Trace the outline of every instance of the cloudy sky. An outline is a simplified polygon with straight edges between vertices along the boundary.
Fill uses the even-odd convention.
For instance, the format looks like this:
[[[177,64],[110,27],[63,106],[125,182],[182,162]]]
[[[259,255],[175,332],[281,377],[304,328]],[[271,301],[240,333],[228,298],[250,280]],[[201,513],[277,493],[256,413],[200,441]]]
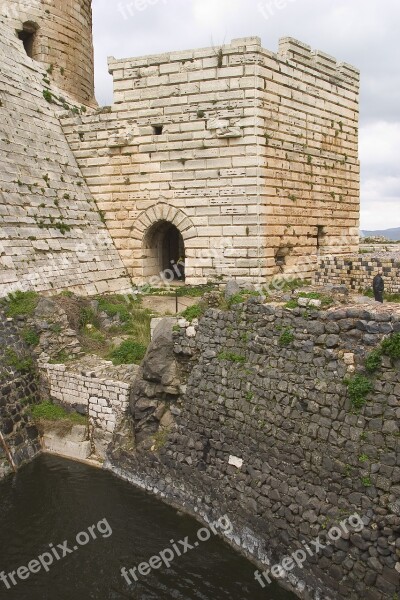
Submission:
[[[343,61],[357,66],[362,74],[360,149],[362,165],[362,229],[381,229],[400,226],[400,0],[93,0],[96,71],[96,90],[99,103],[110,104],[112,100],[112,80],[107,71],[107,56],[121,58],[215,45],[219,46],[237,37],[260,36],[266,49],[276,51],[279,37],[294,37]]]

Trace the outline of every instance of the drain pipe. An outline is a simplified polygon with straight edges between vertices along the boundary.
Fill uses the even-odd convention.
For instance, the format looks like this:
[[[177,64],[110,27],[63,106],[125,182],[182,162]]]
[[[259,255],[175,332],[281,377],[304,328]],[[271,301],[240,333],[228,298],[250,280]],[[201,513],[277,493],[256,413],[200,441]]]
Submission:
[[[0,431],[0,442],[4,449],[8,459],[15,473],[17,472],[17,467],[14,461],[9,448],[4,438],[2,433]]]

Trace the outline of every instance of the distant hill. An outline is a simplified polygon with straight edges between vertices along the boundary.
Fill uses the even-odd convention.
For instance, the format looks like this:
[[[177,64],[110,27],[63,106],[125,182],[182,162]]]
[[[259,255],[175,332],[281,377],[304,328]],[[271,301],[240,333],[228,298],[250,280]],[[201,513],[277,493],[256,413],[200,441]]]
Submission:
[[[373,237],[375,236],[384,237],[390,240],[396,241],[400,241],[400,227],[396,228],[384,230],[368,231],[363,230],[361,233],[364,237]]]

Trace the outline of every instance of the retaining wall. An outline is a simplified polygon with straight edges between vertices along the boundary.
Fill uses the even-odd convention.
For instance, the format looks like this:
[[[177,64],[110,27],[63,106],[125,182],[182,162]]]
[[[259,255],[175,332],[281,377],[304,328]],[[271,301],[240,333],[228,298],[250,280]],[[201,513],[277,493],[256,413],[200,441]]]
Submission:
[[[357,412],[349,399],[346,381],[358,371],[364,375],[365,356],[389,334],[400,331],[400,310],[362,306],[332,309],[327,312],[262,305],[255,299],[230,311],[209,310],[198,326],[185,326],[174,334],[173,351],[182,382],[171,391],[160,383],[145,361],[151,358],[153,368],[159,339],[155,340],[144,363],[140,382],[131,398],[133,420],[122,429],[125,437],[118,435],[107,465],[112,471],[206,521],[227,513],[236,527],[230,541],[266,569],[318,537],[324,544],[328,529],[356,511],[363,519],[364,529],[358,533],[353,531],[306,560],[303,570],[293,568],[282,581],[302,598],[392,600],[400,590],[400,448],[399,425],[400,367],[385,356],[381,369],[369,377],[373,391],[366,396],[364,405]],[[166,428],[157,423],[167,405],[176,423]],[[126,434],[130,426],[134,432],[133,441]],[[165,364],[165,346],[160,357]]]

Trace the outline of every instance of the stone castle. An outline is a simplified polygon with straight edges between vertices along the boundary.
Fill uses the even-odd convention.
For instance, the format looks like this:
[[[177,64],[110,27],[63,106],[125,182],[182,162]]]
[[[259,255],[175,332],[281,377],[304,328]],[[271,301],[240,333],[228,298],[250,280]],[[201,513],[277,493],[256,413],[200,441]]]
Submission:
[[[83,294],[123,290],[151,279],[167,269],[194,285],[223,275],[259,283],[276,274],[295,273],[300,277],[314,274],[320,254],[342,255],[357,250],[359,217],[359,172],[358,149],[359,71],[290,37],[281,40],[276,54],[262,48],[260,38],[240,38],[225,46],[121,60],[109,58],[109,68],[114,80],[114,99],[112,107],[97,108],[94,98],[94,75],[90,0],[10,0],[0,5],[1,52],[0,97],[1,290],[3,295],[20,285],[46,292],[67,288]]]

